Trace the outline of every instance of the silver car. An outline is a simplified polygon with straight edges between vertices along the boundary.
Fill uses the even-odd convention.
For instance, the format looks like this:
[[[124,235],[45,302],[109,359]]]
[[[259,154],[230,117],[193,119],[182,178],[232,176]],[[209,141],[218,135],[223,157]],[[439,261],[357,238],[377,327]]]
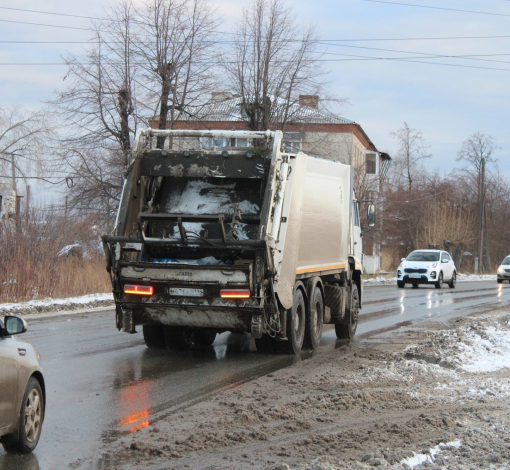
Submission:
[[[15,316],[6,316],[0,320],[0,440],[6,452],[29,453],[35,449],[39,440],[45,412],[45,388],[42,370],[40,366],[38,354],[32,345],[19,340],[13,336],[23,333],[27,330],[26,322],[22,318]]]

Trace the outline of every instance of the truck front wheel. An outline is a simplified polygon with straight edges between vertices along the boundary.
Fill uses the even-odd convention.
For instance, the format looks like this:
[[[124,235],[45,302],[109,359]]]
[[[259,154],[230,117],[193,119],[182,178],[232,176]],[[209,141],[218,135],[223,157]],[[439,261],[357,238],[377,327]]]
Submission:
[[[350,296],[346,310],[345,317],[345,324],[335,324],[335,331],[338,339],[350,339],[354,337],[357,328],[359,312],[359,295],[357,285],[353,283],[350,290]]]
[[[296,288],[293,299],[293,304],[287,313],[287,323],[286,328],[287,340],[281,341],[277,341],[276,345],[278,354],[299,354],[303,345],[305,331],[306,311],[306,304],[304,295],[302,289]]]

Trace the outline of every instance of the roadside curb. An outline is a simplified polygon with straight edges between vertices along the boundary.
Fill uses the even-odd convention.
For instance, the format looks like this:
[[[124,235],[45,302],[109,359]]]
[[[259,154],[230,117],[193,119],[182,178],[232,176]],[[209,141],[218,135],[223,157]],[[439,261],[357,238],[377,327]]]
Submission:
[[[31,313],[19,315],[26,319],[33,320],[43,319],[64,316],[68,316],[81,314],[88,313],[97,313],[110,310],[115,310],[115,306],[113,304],[109,306],[104,306],[71,310],[41,313]],[[16,313],[14,312],[11,314],[16,315]]]

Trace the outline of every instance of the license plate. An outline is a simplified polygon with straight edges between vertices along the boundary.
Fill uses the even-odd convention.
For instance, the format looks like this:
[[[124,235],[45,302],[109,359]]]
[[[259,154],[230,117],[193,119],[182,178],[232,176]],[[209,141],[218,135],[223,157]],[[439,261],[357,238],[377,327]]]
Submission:
[[[168,291],[169,295],[177,296],[192,297],[204,297],[204,289],[190,288],[169,288]]]
[[[409,278],[421,278],[421,275],[419,274],[411,274],[410,273]]]

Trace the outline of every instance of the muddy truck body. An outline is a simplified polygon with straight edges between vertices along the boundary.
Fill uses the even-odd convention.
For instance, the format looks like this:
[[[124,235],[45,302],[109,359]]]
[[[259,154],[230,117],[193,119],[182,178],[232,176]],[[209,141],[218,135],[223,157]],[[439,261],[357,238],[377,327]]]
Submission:
[[[301,348],[318,348],[324,323],[334,324],[338,338],[350,338],[355,334],[362,297],[362,246],[358,206],[354,196],[352,167],[338,162],[284,151],[281,132],[207,131],[170,131],[148,129],[138,133],[128,169],[113,234],[102,237],[115,298],[117,328],[132,334],[140,324],[148,348],[179,348],[211,345],[217,334],[225,331],[250,333],[260,351],[297,354]],[[248,143],[251,147],[201,147],[203,139],[214,142],[220,139]],[[187,150],[176,150],[181,141],[187,143]]]

